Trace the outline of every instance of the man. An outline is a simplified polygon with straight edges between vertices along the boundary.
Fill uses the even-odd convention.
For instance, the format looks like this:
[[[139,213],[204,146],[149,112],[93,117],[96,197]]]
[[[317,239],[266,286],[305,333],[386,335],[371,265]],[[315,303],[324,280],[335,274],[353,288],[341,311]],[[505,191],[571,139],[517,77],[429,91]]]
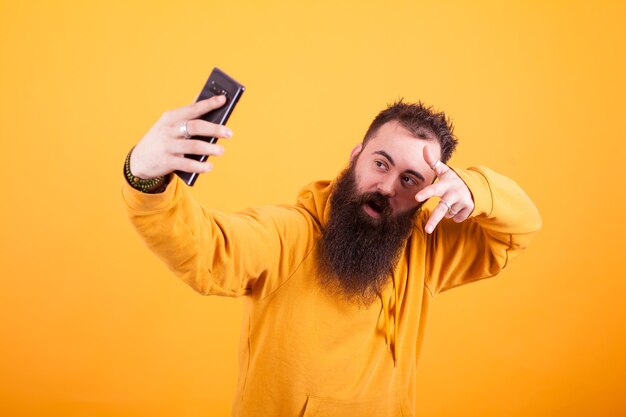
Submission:
[[[131,220],[149,247],[188,284],[204,295],[244,296],[244,316],[238,384],[233,407],[233,416],[408,416],[416,413],[415,374],[430,303],[436,293],[496,274],[529,243],[531,237],[541,226],[540,216],[531,201],[514,182],[484,167],[455,170],[445,165],[457,144],[446,116],[420,104],[395,103],[376,117],[362,141],[351,153],[349,167],[333,181],[316,182],[302,189],[295,205],[248,209],[235,215],[205,209],[191,197],[189,188],[170,173],[176,170],[205,173],[211,165],[184,158],[184,154],[222,155],[222,146],[184,138],[193,135],[231,137],[230,129],[197,119],[201,115],[224,104],[223,98],[216,97],[165,113],[128,156],[123,194]],[[439,204],[431,211],[422,208],[423,201],[436,196]]]

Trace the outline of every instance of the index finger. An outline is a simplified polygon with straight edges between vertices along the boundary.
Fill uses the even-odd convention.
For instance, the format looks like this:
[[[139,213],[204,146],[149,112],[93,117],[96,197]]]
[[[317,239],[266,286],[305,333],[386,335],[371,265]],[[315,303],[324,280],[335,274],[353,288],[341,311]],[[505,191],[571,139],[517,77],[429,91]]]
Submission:
[[[435,173],[439,177],[445,174],[449,169],[449,167],[438,159],[434,154],[432,150],[429,146],[424,146],[423,151],[424,160]]]
[[[224,105],[226,101],[226,97],[222,95],[217,96],[213,96],[207,99],[198,101],[196,102],[171,111],[173,118],[177,120],[188,120],[195,119],[211,111]]]

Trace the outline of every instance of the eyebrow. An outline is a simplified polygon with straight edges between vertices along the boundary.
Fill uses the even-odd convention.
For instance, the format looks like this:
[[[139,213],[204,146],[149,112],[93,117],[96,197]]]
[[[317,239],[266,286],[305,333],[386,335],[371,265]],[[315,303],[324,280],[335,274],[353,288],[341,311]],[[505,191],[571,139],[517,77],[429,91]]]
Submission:
[[[391,164],[391,165],[395,167],[395,163],[392,157],[386,152],[382,150],[378,150],[373,153],[378,154],[386,158]],[[404,173],[408,173],[413,175],[422,181],[425,181],[425,179],[420,173],[416,171],[411,169],[408,169],[404,171]]]

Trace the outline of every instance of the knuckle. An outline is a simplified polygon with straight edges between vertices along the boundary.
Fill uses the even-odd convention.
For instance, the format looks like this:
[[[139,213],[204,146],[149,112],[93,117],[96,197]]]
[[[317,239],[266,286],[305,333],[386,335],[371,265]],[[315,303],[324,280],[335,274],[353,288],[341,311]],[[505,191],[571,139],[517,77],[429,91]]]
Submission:
[[[460,199],[457,192],[456,191],[452,189],[453,190],[447,190],[444,195],[445,201],[451,205],[456,203],[460,201]]]
[[[174,142],[169,140],[162,143],[161,148],[162,153],[165,154],[170,154],[175,152],[176,151],[176,147]]]
[[[198,169],[198,162],[194,160],[190,159],[185,159],[183,165],[185,171],[190,172],[200,172]]]
[[[224,148],[220,145],[219,145],[213,144],[215,145],[210,145],[211,147],[211,153],[214,155],[220,155],[224,153]]]
[[[161,120],[168,122],[172,120],[172,115],[173,111],[171,110],[167,110],[163,112],[161,116]]]
[[[187,121],[187,132],[189,136],[194,136],[196,133],[197,135],[197,129],[198,127],[195,119],[192,119]]]
[[[185,118],[188,119],[192,118],[192,116],[198,114],[199,111],[198,106],[198,102],[196,102],[189,104],[186,108],[185,114]]]
[[[214,98],[216,97],[210,97],[212,98],[205,99],[194,103],[194,111],[198,114],[202,114],[207,112],[215,107],[215,102]]]
[[[200,173],[209,171],[211,167],[211,164],[208,162],[200,162],[194,161],[196,170]]]
[[[186,169],[190,171],[188,172],[198,172],[198,162],[194,160],[188,159],[185,160]]]
[[[206,153],[205,150],[205,143],[201,141],[197,140],[195,140],[191,142],[190,149],[190,153],[193,153],[198,155],[202,155]]]
[[[167,156],[169,157],[164,158],[162,162],[162,167],[168,171],[172,171],[179,168],[176,162],[176,158],[172,156]]]
[[[198,101],[191,104],[191,109],[194,113],[199,114],[203,113],[205,111],[204,108],[203,104],[206,104],[201,101]]]

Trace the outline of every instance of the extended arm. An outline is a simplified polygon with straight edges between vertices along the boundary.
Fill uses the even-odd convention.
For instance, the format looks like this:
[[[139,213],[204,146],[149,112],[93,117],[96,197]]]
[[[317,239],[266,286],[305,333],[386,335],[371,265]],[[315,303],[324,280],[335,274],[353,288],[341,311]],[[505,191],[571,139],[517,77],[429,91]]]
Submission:
[[[289,278],[299,260],[306,256],[313,246],[314,240],[310,233],[310,219],[302,209],[290,206],[261,207],[234,214],[229,214],[206,209],[192,197],[188,187],[177,176],[162,194],[147,194],[139,192],[125,183],[122,192],[129,218],[148,247],[160,258],[185,282],[197,291],[205,295],[242,296],[253,292],[260,297],[264,297]]]
[[[297,253],[289,252],[293,246],[286,243],[309,238],[310,234],[302,232],[309,219],[302,211],[294,207],[277,207],[254,210],[250,209],[238,214],[226,214],[206,209],[193,198],[187,186],[175,176],[163,192],[151,193],[141,192],[125,181],[122,191],[129,218],[149,248],[156,254],[183,280],[200,293],[233,296],[249,294],[255,291],[260,296],[272,291],[284,279],[289,278],[293,264],[286,262],[305,255],[309,243],[297,246],[301,250]],[[165,112],[162,116],[135,147],[130,157],[130,170],[133,176],[148,179],[171,174],[175,170],[200,173],[210,170],[210,163],[184,158],[184,154],[222,155],[223,147],[200,140],[189,140],[184,136],[230,137],[232,133],[226,127],[206,122],[196,118],[224,104],[223,97],[216,96],[181,108]]]

